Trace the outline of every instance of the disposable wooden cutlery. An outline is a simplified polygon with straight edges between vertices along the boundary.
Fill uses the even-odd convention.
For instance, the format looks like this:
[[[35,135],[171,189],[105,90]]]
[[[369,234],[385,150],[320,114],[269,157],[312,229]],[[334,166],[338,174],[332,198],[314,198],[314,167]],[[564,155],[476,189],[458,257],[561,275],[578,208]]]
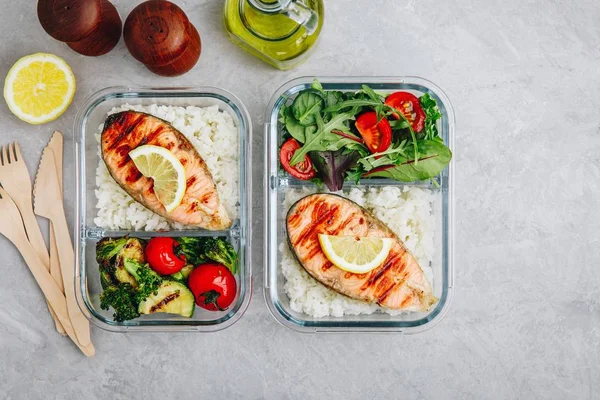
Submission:
[[[76,302],[74,281],[75,277],[74,252],[64,211],[62,195],[59,185],[54,155],[53,151],[47,147],[43,152],[34,185],[34,205],[35,213],[49,219],[52,223],[52,229],[55,234],[67,305],[68,314],[80,345],[85,347],[91,344],[89,322],[79,308]]]
[[[28,240],[25,232],[19,211],[11,198],[5,190],[0,187],[0,234],[5,236],[17,247],[53,310],[57,318],[69,336],[85,355],[92,356],[95,352],[93,346],[84,346],[80,345],[70,320],[65,296],[41,261]]]
[[[0,150],[1,157],[0,162],[0,185],[8,192],[18,208],[24,223],[27,236],[30,243],[46,269],[50,270],[50,262],[47,248],[35,216],[33,211],[32,202],[32,185],[30,176],[26,165],[23,159],[18,143],[15,142],[6,146],[2,146]],[[54,318],[58,332],[65,332],[50,306],[50,312]]]

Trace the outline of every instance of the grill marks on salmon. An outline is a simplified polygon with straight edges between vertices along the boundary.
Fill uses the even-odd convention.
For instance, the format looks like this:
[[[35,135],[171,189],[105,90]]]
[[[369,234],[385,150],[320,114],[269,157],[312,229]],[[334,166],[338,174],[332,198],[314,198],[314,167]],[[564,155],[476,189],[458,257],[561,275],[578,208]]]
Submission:
[[[394,309],[413,311],[426,311],[438,300],[433,296],[431,286],[417,262],[398,237],[383,223],[357,204],[340,196],[331,194],[314,194],[301,199],[290,208],[287,217],[287,229],[289,245],[300,263],[311,276],[324,285],[342,294],[352,298]],[[382,265],[365,274],[358,274],[345,271],[333,265],[327,258],[321,249],[318,238],[319,234],[347,236],[393,238],[394,242],[387,258]]]
[[[231,226],[231,220],[221,202],[211,174],[205,162],[185,136],[165,121],[145,113],[125,111],[107,117],[101,137],[102,158],[114,180],[133,198],[150,210],[170,220],[188,225],[196,226],[211,230],[222,230]],[[142,145],[154,145],[168,149],[181,163],[185,170],[186,182],[186,191],[180,205],[173,212],[168,213],[153,191],[153,180],[142,175],[129,156],[129,152]]]

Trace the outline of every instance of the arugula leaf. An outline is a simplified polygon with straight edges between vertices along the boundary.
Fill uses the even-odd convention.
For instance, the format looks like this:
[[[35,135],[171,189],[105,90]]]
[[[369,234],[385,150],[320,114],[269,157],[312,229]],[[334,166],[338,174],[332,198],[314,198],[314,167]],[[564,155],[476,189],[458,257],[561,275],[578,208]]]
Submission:
[[[397,144],[393,144],[385,151],[380,153],[368,155],[359,160],[360,163],[366,172],[378,167],[396,164],[400,164],[409,158],[407,150],[407,141],[405,140]]]
[[[336,112],[348,107],[376,107],[382,103],[379,101],[360,99],[351,99],[349,100],[343,101],[331,106],[328,106],[324,111],[329,113]]]
[[[317,130],[314,132],[305,131],[305,141],[303,146],[295,152],[289,164],[293,166],[302,161],[309,151],[316,151],[337,150],[352,140],[332,133],[333,130],[338,130],[343,132],[347,132],[348,128],[345,124],[346,121],[354,119],[354,115],[349,113],[341,113],[334,116],[325,124],[320,114],[316,114]]]
[[[373,89],[366,85],[362,85],[362,91],[371,99],[382,103],[384,102],[382,96],[378,95]]]
[[[384,177],[406,182],[429,179],[434,177],[441,173],[451,160],[452,154],[449,148],[443,144],[435,140],[424,140],[419,142],[419,148],[420,154],[419,163],[415,163],[415,159],[406,159],[398,165],[381,166],[368,172],[363,176],[368,178],[377,177]]]
[[[355,151],[359,153],[361,157],[365,157],[371,154],[370,152],[364,144],[354,141],[352,141],[344,146],[344,150],[348,153]]]
[[[340,190],[343,186],[344,181],[347,170],[355,166],[361,154],[355,151],[351,152],[346,152],[345,149],[338,149],[340,150],[323,152],[319,151],[309,152],[309,156],[318,171],[323,182],[328,188],[329,190],[334,192]]]
[[[389,121],[390,127],[391,125],[392,130],[396,130],[405,129],[409,127],[409,125],[407,121],[405,120],[391,120],[393,121]]]
[[[437,122],[442,116],[438,107],[437,102],[434,98],[432,98],[428,92],[419,98],[419,100],[422,108],[426,115],[424,131],[425,133],[425,138],[431,140],[439,136],[437,128]]]
[[[323,108],[324,99],[314,91],[308,90],[300,93],[294,100],[291,107],[292,109],[294,118],[302,125],[307,126],[315,124],[317,114],[318,116]]]
[[[347,179],[356,183],[357,184],[359,184],[360,180],[365,172],[364,170],[363,170],[359,167],[346,171],[346,179]]]
[[[410,132],[412,140],[414,153],[414,162],[418,164],[418,157],[417,140],[416,135],[409,122],[403,113],[390,106],[384,104],[380,98],[378,101],[372,99],[368,100],[360,99],[355,99],[351,100],[348,100],[330,107],[328,107],[323,111],[328,112],[332,112],[340,110],[347,107],[362,107],[366,106],[375,108],[379,113],[385,111],[386,116],[393,114],[399,115],[401,121],[404,121]],[[374,92],[372,93],[376,96],[379,96]]]
[[[384,103],[384,98],[378,94],[371,88],[365,85],[362,85],[362,92],[364,93],[372,100],[379,103],[378,105],[374,107],[377,115],[378,121],[378,122],[386,116],[383,115]]]

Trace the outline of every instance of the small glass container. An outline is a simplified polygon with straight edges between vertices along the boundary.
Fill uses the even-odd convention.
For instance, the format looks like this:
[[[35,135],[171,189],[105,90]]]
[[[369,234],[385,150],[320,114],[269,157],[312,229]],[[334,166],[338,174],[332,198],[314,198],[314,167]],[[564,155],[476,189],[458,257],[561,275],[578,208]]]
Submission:
[[[279,113],[282,105],[292,101],[297,93],[310,87],[314,77],[304,77],[290,81],[277,90],[268,105],[265,126],[265,162],[266,168],[265,181],[265,257],[264,292],[267,304],[273,316],[286,327],[304,333],[327,332],[383,332],[416,333],[436,325],[447,312],[453,292],[454,271],[453,266],[454,210],[454,159],[439,177],[439,189],[427,182],[404,183],[386,179],[362,179],[358,186],[351,182],[345,182],[343,190],[357,186],[364,189],[385,186],[417,186],[431,189],[433,193],[432,211],[435,219],[434,246],[435,250],[432,263],[433,277],[433,294],[440,300],[427,312],[410,312],[394,315],[378,312],[369,314],[316,318],[293,310],[284,288],[285,278],[280,270],[281,252],[278,245],[287,243],[285,224],[287,210],[282,207],[284,194],[287,188],[308,188],[314,192],[327,190],[317,188],[313,183],[295,179],[279,171],[279,149],[282,143],[282,130]],[[390,93],[401,90],[411,92],[417,96],[428,93],[437,101],[442,117],[438,122],[438,130],[445,143],[454,151],[454,113],[449,99],[440,88],[425,79],[414,77],[323,77],[318,79],[324,90],[359,91],[365,84],[380,93]]]
[[[251,171],[247,166],[251,165],[251,121],[245,106],[236,96],[222,89],[211,87],[169,88],[139,88],[109,87],[90,96],[81,107],[76,118],[74,130],[77,172],[76,177],[76,217],[75,221],[76,291],[79,306],[92,323],[106,330],[118,332],[137,331],[189,331],[208,332],[221,330],[230,326],[242,317],[249,304],[251,295]],[[225,111],[231,115],[239,133],[239,216],[226,231],[189,230],[182,231],[176,230],[158,232],[121,230],[109,231],[95,225],[96,207],[96,169],[100,160],[96,136],[110,109],[127,104],[134,105],[198,106],[203,107],[218,105],[220,111]],[[226,236],[239,254],[239,267],[236,276],[238,292],[232,305],[225,311],[213,312],[197,307],[192,318],[162,313],[142,316],[133,320],[118,322],[113,319],[113,311],[101,310],[99,297],[102,291],[95,251],[96,243],[103,237],[126,236],[146,238],[161,236]]]

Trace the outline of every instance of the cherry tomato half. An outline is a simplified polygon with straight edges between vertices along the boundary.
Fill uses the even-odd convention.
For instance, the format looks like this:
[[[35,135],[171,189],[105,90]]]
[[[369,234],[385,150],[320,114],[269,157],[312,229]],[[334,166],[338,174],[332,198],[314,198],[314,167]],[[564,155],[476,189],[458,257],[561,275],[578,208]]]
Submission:
[[[166,237],[157,237],[150,239],[145,250],[146,258],[152,269],[159,274],[164,275],[169,275],[178,272],[186,265],[187,261],[185,255],[176,255],[176,248],[180,244],[172,238]]]
[[[295,139],[290,138],[282,145],[280,153],[280,162],[284,169],[291,175],[298,179],[307,180],[314,178],[316,176],[316,172],[309,157],[306,155],[304,161],[300,162],[293,166],[290,165],[290,161],[294,155],[295,151],[301,147]]]
[[[388,149],[392,140],[392,129],[387,119],[383,118],[378,122],[377,114],[374,110],[370,112],[365,112],[358,117],[355,125],[364,140],[366,145],[372,153],[377,153],[382,152]]]
[[[404,114],[404,115],[411,124],[412,128],[415,132],[420,132],[423,130],[426,116],[421,106],[418,98],[412,94],[407,92],[396,92],[386,97],[385,104],[398,110]],[[391,114],[395,119],[399,119],[398,114]]]
[[[237,284],[234,276],[227,267],[217,263],[208,263],[197,266],[191,273],[188,279],[188,285],[195,297],[197,305],[211,311],[222,311],[228,308],[233,302],[235,298],[237,290]]]

